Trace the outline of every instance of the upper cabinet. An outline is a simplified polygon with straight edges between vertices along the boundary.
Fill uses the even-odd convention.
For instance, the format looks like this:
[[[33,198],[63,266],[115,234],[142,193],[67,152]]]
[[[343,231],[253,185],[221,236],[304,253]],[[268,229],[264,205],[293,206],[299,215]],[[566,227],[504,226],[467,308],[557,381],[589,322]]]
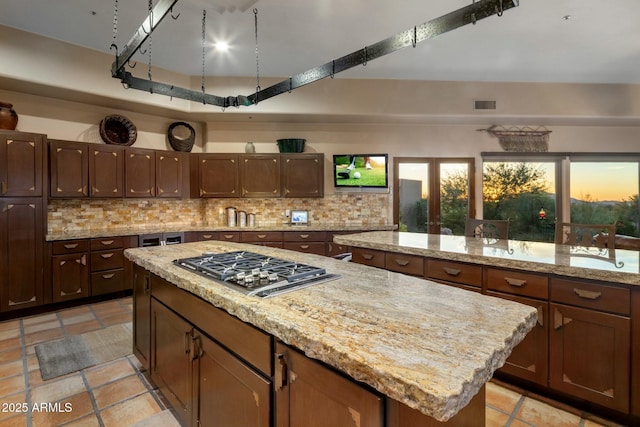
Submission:
[[[324,191],[324,154],[286,154],[281,156],[282,195],[285,197],[323,197]]]
[[[129,148],[125,150],[125,197],[139,198],[148,197],[154,197],[156,194],[155,183],[156,179],[155,156],[155,151],[144,149]]]
[[[46,139],[44,135],[9,131],[1,131],[0,136],[0,197],[40,197],[43,193],[43,147]]]
[[[261,197],[265,198],[272,197],[278,197],[281,195],[280,180],[280,155],[276,154],[248,154],[244,155],[240,155],[240,184],[242,197]]]
[[[89,151],[89,170],[90,192],[91,197],[108,198],[121,198],[124,194],[124,151],[121,147],[106,145],[95,144],[90,146]]]
[[[192,161],[191,185],[192,189],[191,193],[192,197],[239,197],[239,156],[236,154],[196,154],[196,161]]]
[[[76,142],[54,140],[50,140],[49,148],[50,152],[50,191],[51,197],[63,197],[67,198],[80,197],[89,197],[89,192],[88,183],[89,179],[88,168],[89,148],[87,144]]]
[[[189,171],[188,164],[189,158],[187,153],[181,152],[159,151],[155,153],[155,166],[156,170],[155,174],[156,180],[156,197],[179,198],[188,196],[187,188],[188,188]]]

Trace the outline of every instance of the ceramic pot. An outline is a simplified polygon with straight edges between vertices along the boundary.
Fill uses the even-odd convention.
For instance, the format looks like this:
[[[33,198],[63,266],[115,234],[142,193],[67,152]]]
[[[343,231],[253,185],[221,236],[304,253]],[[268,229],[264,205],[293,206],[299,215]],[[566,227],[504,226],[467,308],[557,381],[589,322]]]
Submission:
[[[16,112],[12,109],[13,105],[9,103],[0,102],[0,129],[11,130],[15,130],[18,122],[18,116]]]

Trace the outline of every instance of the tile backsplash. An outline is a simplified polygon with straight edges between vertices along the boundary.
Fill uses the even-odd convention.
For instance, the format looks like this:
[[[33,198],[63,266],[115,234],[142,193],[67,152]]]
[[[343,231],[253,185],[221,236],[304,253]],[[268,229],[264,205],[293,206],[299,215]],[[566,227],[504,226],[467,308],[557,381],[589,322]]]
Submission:
[[[391,194],[365,193],[344,193],[326,196],[322,198],[294,199],[277,198],[261,199],[240,198],[234,199],[121,199],[96,199],[50,200],[48,208],[48,234],[53,234],[87,230],[158,226],[176,227],[183,226],[201,226],[222,227],[226,226],[226,208],[231,207],[256,215],[256,227],[277,226],[289,222],[285,215],[285,210],[309,210],[309,224],[316,226],[328,225],[367,226],[392,224],[390,209]]]

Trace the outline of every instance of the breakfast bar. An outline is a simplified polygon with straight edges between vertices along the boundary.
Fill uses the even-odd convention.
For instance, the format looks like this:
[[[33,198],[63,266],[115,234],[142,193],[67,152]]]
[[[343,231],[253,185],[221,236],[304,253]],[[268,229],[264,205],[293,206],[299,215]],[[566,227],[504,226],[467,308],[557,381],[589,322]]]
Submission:
[[[360,410],[356,404],[345,403],[345,413],[363,425],[396,426],[402,421],[390,421],[390,415],[399,404],[437,423],[454,419],[476,395],[483,396],[485,384],[536,324],[537,312],[535,308],[505,300],[440,285],[427,280],[321,256],[265,247],[225,242],[213,241],[177,245],[127,249],[124,255],[136,264],[136,274],[150,274],[151,318],[151,347],[160,340],[153,332],[154,326],[162,327],[162,313],[190,322],[223,347],[241,363],[252,368],[262,380],[267,381],[275,394],[274,403],[269,409],[274,416],[276,426],[293,425],[294,410],[294,403],[287,403],[288,410],[282,407],[280,396],[288,385],[293,389],[314,382],[304,378],[304,369],[295,367],[282,371],[282,346],[289,347],[292,360],[313,360],[331,372],[314,378],[322,383],[332,375],[368,391],[378,402],[377,409]],[[234,251],[247,251],[320,267],[339,278],[269,298],[250,296],[177,265],[173,260]],[[243,327],[272,341],[268,349],[273,362],[262,365],[250,356],[253,350],[235,350],[234,344],[207,332],[216,316],[226,316],[236,322],[236,336]],[[157,348],[151,352],[151,375],[154,379],[155,366],[161,365],[162,350]],[[184,418],[193,421],[201,411],[185,407]],[[212,314],[210,320],[195,324],[198,310]],[[484,425],[484,416],[476,413],[474,425]],[[162,388],[166,378],[160,375],[160,390],[176,390],[170,386]],[[139,301],[134,278],[134,306]],[[134,322],[145,322],[145,317],[134,316]],[[377,412],[377,421],[371,421],[372,412]],[[340,393],[333,398],[341,402]],[[193,351],[201,357],[204,351]],[[204,313],[200,319],[209,319]]]

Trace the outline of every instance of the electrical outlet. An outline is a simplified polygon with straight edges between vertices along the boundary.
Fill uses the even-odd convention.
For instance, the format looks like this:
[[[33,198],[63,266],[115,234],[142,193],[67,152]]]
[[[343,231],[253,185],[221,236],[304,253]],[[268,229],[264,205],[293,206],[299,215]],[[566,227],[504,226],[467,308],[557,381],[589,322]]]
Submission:
[[[288,219],[290,216],[290,211],[291,210],[287,209],[285,211],[285,215]]]

